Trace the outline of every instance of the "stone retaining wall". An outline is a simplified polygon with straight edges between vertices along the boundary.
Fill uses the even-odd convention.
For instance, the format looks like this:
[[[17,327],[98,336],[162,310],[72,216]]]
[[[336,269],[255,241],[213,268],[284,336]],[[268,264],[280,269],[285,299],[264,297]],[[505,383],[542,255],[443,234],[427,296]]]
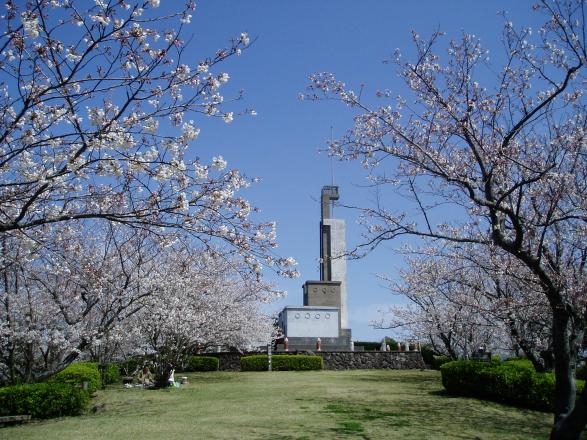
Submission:
[[[409,352],[345,352],[341,351],[339,352],[315,352],[314,354],[321,356],[324,361],[324,369],[329,370],[364,369],[417,369],[426,368],[420,352],[413,351]],[[240,371],[240,357],[242,356],[267,353],[257,353],[219,352],[221,353],[207,353],[202,356],[210,356],[219,358],[219,369],[222,371]],[[273,354],[287,354],[283,352],[276,352]]]
[[[240,371],[240,357],[251,354],[260,354],[258,353],[245,353],[241,354],[237,352],[222,352],[218,353],[205,354],[209,356],[219,357],[219,371]]]
[[[426,368],[420,352],[322,352],[317,354],[323,357],[324,361],[324,369],[329,370],[362,369],[417,369]]]

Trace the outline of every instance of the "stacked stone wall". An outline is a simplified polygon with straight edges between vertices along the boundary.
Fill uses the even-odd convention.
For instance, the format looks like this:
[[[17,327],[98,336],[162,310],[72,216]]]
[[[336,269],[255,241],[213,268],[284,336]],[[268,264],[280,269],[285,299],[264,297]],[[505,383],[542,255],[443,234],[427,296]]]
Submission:
[[[218,352],[214,353],[205,353],[201,356],[217,357],[219,360],[219,371],[240,371],[240,357],[246,355],[259,354],[261,353],[249,353],[229,352]]]
[[[329,370],[368,369],[419,369],[426,368],[420,352],[415,351],[411,352],[361,352],[339,351],[337,352],[314,352],[314,354],[322,357],[324,361],[324,369]],[[249,353],[227,352],[221,352],[219,353],[207,353],[202,356],[211,356],[219,358],[219,369],[222,371],[240,371],[240,356],[260,354],[267,354],[256,352]],[[296,354],[294,353],[277,352],[273,354]]]
[[[322,352],[317,354],[323,357],[324,361],[324,369],[331,370],[360,369],[421,369],[426,367],[420,352]]]

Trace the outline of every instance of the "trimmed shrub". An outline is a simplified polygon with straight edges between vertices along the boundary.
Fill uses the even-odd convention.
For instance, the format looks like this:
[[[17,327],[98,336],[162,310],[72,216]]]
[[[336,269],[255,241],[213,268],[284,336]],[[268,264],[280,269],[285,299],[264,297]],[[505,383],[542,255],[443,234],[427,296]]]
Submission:
[[[323,369],[323,358],[320,356],[294,355],[276,355],[272,357],[273,361],[273,369],[277,371],[291,371],[314,370],[319,370]]]
[[[513,358],[515,359],[511,359],[504,361],[502,365],[510,366],[514,366],[520,368],[524,368],[528,369],[532,371],[536,371],[535,370],[534,366],[530,360],[521,358]]]
[[[0,388],[0,416],[29,414],[35,418],[46,418],[80,414],[87,406],[89,402],[89,395],[87,391],[77,387],[73,387],[68,383],[44,382],[46,383],[29,384],[10,386]]]
[[[121,378],[121,374],[119,365],[115,363],[108,363],[104,365],[100,365],[98,362],[80,362],[73,365],[82,365],[87,366],[91,368],[96,369],[100,372],[101,378],[101,384],[104,385],[120,382]]]
[[[101,387],[101,376],[96,363],[77,363],[69,365],[69,366],[49,379],[49,382],[60,383],[65,383],[70,385],[73,387],[80,387],[86,381],[88,385],[87,391],[91,394]]]
[[[555,385],[555,378],[553,373],[537,373],[530,362],[526,360],[514,360],[504,362],[503,364],[472,361],[455,361],[444,364],[441,368],[442,380],[443,385],[449,394],[474,397],[545,411],[552,411]],[[583,381],[577,381],[577,393],[580,393],[584,385]]]
[[[249,356],[244,356],[240,358],[241,371],[267,371],[268,367],[268,355],[251,355]],[[275,357],[273,355],[273,360]]]
[[[491,400],[518,405],[526,407],[533,407],[537,409],[549,410],[549,407],[553,390],[549,386],[552,378],[539,376],[531,369],[526,366],[519,367],[515,365],[508,365],[498,366],[494,365],[481,370],[480,377],[483,384],[483,393],[481,397]]]
[[[441,366],[446,363],[450,362],[453,360],[449,357],[444,355],[441,355],[437,356],[433,356],[432,358],[433,360],[432,365],[433,369],[438,370],[440,370]]]
[[[315,370],[319,370],[323,369],[323,360],[321,356],[293,355],[274,355],[272,358],[272,370],[277,371],[294,371]],[[241,358],[241,371],[267,371],[268,367],[268,355],[253,355],[251,356],[245,356]]]
[[[534,372],[532,375],[532,380],[526,394],[522,396],[519,402],[515,402],[525,407],[535,408],[540,410],[553,411],[554,407],[555,375],[551,373],[538,373]]]
[[[121,381],[121,374],[119,365],[114,363],[109,363],[99,369],[101,369],[101,377],[103,385],[118,383]]]
[[[473,396],[478,395],[483,387],[480,377],[479,372],[488,365],[484,363],[476,361],[454,361],[450,362],[445,362],[440,368],[443,386],[451,394],[469,396]]]
[[[187,364],[184,371],[189,372],[217,371],[219,368],[219,359],[215,357],[205,356],[191,356],[188,360]]]

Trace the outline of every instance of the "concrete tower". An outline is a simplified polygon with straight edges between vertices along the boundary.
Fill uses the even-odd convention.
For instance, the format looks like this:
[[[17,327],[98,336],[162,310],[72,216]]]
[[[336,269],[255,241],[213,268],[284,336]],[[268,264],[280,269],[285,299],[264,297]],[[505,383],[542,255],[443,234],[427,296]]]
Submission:
[[[320,337],[322,351],[346,351],[352,349],[352,333],[348,326],[346,279],[346,259],[345,220],[332,218],[331,203],[339,198],[338,187],[334,186],[323,186],[321,193],[320,250],[320,280],[312,281],[306,281],[303,286],[303,306],[286,306],[279,315],[278,323],[288,341],[291,350],[312,350],[316,348],[317,341]],[[284,348],[284,344],[278,345],[279,350]]]
[[[347,271],[345,254],[346,250],[346,238],[345,221],[342,219],[331,218],[331,202],[339,199],[338,186],[324,186],[321,191],[321,210],[320,233],[320,281],[336,281],[340,282],[340,298],[341,328],[345,329],[348,328],[348,322],[346,280],[346,273]]]

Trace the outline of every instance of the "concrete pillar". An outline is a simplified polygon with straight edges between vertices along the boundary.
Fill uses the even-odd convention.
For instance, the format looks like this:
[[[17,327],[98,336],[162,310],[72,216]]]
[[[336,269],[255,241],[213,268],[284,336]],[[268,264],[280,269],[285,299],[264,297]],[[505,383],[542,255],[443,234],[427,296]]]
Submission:
[[[348,328],[347,294],[346,287],[346,257],[344,256],[346,252],[346,229],[344,220],[331,218],[331,214],[330,206],[331,202],[339,199],[338,186],[323,186],[321,193],[321,211],[320,234],[320,281],[341,281],[341,298],[340,302],[341,316],[341,328],[345,329]]]
[[[322,228],[327,227],[329,230],[330,241],[329,239],[329,254],[322,258],[325,273],[331,279],[322,279],[322,281],[341,281],[340,289],[341,315],[341,328],[349,328],[348,323],[347,296],[347,264],[345,255],[346,251],[346,232],[345,221],[341,219],[325,219],[321,222]]]

